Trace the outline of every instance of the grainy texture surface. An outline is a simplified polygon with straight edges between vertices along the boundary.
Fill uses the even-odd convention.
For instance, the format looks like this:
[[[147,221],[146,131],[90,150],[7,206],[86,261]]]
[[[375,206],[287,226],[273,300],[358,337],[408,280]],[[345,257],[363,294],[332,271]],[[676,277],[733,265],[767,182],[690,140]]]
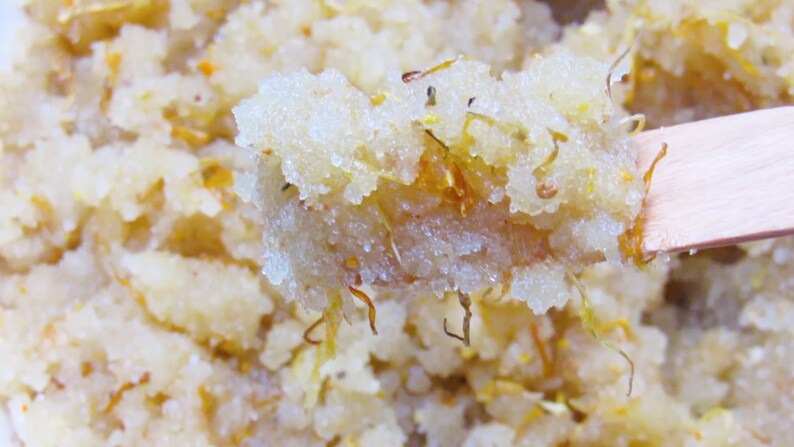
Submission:
[[[250,187],[241,188],[262,211],[266,227],[263,273],[286,297],[318,311],[327,306],[327,296],[351,286],[371,286],[380,292],[415,294],[476,291],[501,286],[512,287],[511,297],[526,301],[537,314],[567,302],[566,271],[578,272],[598,260],[621,263],[618,237],[633,225],[645,191],[636,164],[637,153],[629,144],[628,125],[620,120],[604,86],[610,66],[560,50],[538,59],[521,72],[492,77],[489,65],[456,59],[427,70],[429,74],[406,84],[398,75],[388,80],[371,100],[334,70],[315,75],[302,72],[289,76],[275,76],[262,83],[258,94],[233,109],[240,135],[235,140],[257,160]]]

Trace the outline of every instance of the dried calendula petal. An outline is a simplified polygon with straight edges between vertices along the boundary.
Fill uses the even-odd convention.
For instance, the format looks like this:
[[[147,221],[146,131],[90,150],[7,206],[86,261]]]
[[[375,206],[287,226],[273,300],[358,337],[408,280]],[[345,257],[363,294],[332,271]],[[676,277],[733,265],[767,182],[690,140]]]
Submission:
[[[376,309],[372,301],[366,293],[351,286],[348,288],[351,294],[366,304],[368,308],[368,317],[371,330],[373,335],[379,335],[376,326]]]

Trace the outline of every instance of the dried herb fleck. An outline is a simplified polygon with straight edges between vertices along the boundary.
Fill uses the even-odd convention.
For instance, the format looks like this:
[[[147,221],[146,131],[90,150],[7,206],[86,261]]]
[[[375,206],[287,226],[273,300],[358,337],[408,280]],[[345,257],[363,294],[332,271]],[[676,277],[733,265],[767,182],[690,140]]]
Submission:
[[[557,185],[549,181],[545,180],[536,184],[536,193],[539,198],[544,199],[550,199],[556,196],[558,192]]]
[[[651,261],[655,258],[655,254],[644,255],[642,249],[642,238],[644,219],[643,215],[639,214],[636,218],[633,225],[626,232],[619,236],[619,247],[624,257],[632,260],[637,266],[642,267]],[[650,166],[643,176],[643,180],[645,188],[645,196],[643,199],[641,209],[645,208],[648,193],[650,189],[653,174],[658,163],[667,154],[668,144],[663,141],[661,150],[657,154]]]
[[[627,397],[631,397],[635,373],[635,365],[633,361],[624,350],[619,347],[611,340],[602,337],[599,332],[597,319],[583,285],[575,275],[569,272],[567,275],[570,282],[572,282],[578,291],[582,301],[582,310],[580,314],[580,320],[584,329],[603,346],[617,353],[625,359],[629,365],[630,371],[628,384]]]
[[[349,286],[348,289],[351,294],[363,302],[368,306],[368,314],[369,324],[373,335],[378,335],[375,322],[376,322],[376,309],[372,301],[366,293],[362,291],[351,286]]]
[[[441,63],[429,69],[424,71],[420,71],[416,70],[403,73],[402,77],[402,81],[406,84],[422,78],[426,76],[434,73],[441,70],[448,68],[457,62],[459,59],[455,59],[449,60]]]
[[[109,414],[121,400],[124,393],[138,386],[145,384],[149,382],[151,377],[149,372],[145,372],[136,382],[128,382],[124,383],[121,387],[112,394],[110,399],[103,411],[104,414]]]
[[[463,335],[462,337],[449,331],[447,328],[447,319],[444,317],[443,324],[443,328],[446,335],[459,340],[463,342],[464,346],[469,347],[470,345],[470,325],[472,314],[470,309],[471,305],[471,300],[469,295],[458,290],[458,296],[460,305],[464,308],[465,312],[463,323]]]
[[[432,85],[427,87],[427,100],[425,105],[428,106],[435,106],[436,104],[436,90]]]
[[[637,39],[635,38],[632,42],[618,57],[609,68],[606,79],[606,88],[607,94],[610,99],[612,98],[612,92],[611,88],[612,82],[612,77],[616,69],[623,59],[628,55]]]
[[[422,72],[417,70],[413,71],[410,71],[402,74],[402,81],[407,84],[421,77],[422,76]]]
[[[321,341],[310,338],[311,333],[325,321],[325,317],[321,316],[320,318],[313,323],[304,331],[303,336],[304,341],[309,344],[313,345],[317,345],[321,344]]]
[[[440,147],[444,149],[445,153],[445,159],[447,154],[449,154],[450,150],[449,146],[445,144],[445,143],[435,136],[431,130],[427,129],[425,129],[425,133],[433,139]]]

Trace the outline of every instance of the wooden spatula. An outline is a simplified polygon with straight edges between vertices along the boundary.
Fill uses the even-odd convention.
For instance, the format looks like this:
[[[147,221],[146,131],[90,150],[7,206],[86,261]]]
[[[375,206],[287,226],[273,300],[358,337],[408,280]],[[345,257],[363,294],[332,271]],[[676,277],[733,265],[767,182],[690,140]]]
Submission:
[[[644,210],[643,242],[642,249],[647,254],[701,249],[790,234],[794,234],[794,107],[784,107],[722,117],[644,132],[634,138],[639,154],[638,164],[643,173],[649,167],[665,142],[668,148],[666,156],[659,161],[654,171]]]

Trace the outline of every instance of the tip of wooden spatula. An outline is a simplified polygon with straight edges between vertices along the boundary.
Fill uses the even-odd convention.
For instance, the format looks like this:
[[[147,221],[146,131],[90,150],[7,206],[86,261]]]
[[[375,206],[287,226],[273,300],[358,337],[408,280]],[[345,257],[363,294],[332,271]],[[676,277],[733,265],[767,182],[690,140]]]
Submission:
[[[668,147],[666,156],[656,165],[643,211],[643,251],[648,254],[709,248],[794,233],[794,107],[782,107],[716,118],[644,132],[633,138],[639,152],[638,165],[642,171],[647,170],[664,144]]]

